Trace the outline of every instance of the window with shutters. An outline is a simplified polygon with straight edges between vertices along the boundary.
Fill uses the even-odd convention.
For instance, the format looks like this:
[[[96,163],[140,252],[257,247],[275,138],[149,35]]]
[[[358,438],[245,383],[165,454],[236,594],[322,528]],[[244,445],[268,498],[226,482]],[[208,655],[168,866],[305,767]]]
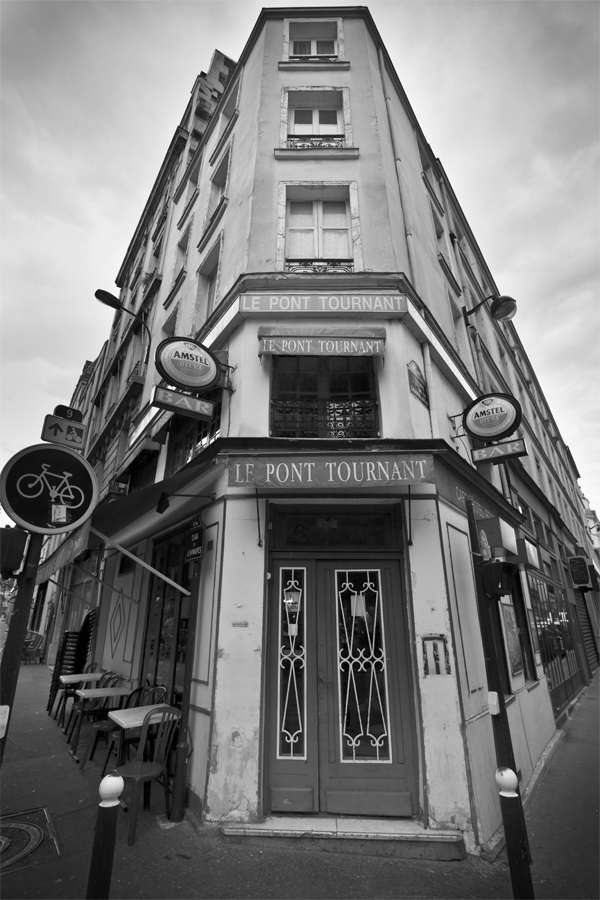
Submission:
[[[336,270],[353,271],[353,266],[351,242],[349,209],[347,200],[289,200],[287,207],[286,248],[286,271],[298,271],[304,269],[328,271]]]

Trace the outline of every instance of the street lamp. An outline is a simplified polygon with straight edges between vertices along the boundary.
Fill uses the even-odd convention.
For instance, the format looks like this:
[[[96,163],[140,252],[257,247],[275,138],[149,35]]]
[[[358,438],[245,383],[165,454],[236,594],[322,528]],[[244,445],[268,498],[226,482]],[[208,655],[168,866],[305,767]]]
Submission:
[[[149,328],[140,316],[125,307],[117,297],[110,293],[101,289],[97,289],[94,295],[101,303],[113,309],[122,311],[137,319],[146,331],[148,335],[148,344],[144,361],[145,366],[148,362],[152,337]]]
[[[490,311],[492,318],[499,320],[509,319],[513,318],[517,310],[517,305],[515,300],[511,297],[502,295],[498,296],[491,295],[469,310],[463,307],[463,313],[466,325],[469,325],[469,317],[489,300],[492,300]]]

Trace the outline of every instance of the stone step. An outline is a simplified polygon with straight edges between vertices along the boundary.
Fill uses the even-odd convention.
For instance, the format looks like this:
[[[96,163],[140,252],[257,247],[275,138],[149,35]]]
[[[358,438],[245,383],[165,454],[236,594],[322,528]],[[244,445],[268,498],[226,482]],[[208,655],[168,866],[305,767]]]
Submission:
[[[461,831],[426,829],[421,823],[414,820],[371,819],[351,817],[297,816],[271,816],[259,823],[226,823],[221,826],[221,832],[227,838],[236,838],[256,843],[274,839],[282,841],[292,839],[305,849],[315,849],[315,845],[323,851],[406,858],[440,860],[444,861],[464,859],[467,855]]]

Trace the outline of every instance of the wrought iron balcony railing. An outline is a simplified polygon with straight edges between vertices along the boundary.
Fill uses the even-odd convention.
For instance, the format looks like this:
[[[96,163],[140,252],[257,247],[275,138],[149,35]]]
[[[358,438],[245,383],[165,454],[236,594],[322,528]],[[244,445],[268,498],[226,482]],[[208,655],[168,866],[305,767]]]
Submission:
[[[311,258],[287,258],[285,261],[285,271],[292,273],[312,273],[316,274],[341,272],[346,273],[352,273],[354,270],[354,261],[350,258],[325,258],[321,259]]]
[[[314,55],[310,55],[298,54],[294,55],[290,54],[288,59],[295,62],[300,61],[305,61],[326,62],[333,61],[338,59],[338,54]]]
[[[271,400],[271,434],[275,437],[310,437],[346,439],[351,438],[370,438],[379,436],[377,406],[377,400],[362,400],[337,401],[327,400]]]
[[[345,147],[345,134],[317,135],[298,135],[288,134],[287,139],[287,145],[288,149],[311,149],[315,148],[324,149],[337,149]]]

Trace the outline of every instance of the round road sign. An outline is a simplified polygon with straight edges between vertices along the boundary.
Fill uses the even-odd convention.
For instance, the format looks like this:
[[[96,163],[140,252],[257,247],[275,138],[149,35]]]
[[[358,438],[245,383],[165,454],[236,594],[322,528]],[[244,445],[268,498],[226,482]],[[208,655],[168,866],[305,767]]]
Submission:
[[[28,531],[44,534],[64,533],[76,529],[92,514],[98,499],[98,485],[94,471],[88,462],[73,450],[50,443],[45,443],[23,449],[13,456],[4,467],[0,475],[0,500],[7,515]]]

